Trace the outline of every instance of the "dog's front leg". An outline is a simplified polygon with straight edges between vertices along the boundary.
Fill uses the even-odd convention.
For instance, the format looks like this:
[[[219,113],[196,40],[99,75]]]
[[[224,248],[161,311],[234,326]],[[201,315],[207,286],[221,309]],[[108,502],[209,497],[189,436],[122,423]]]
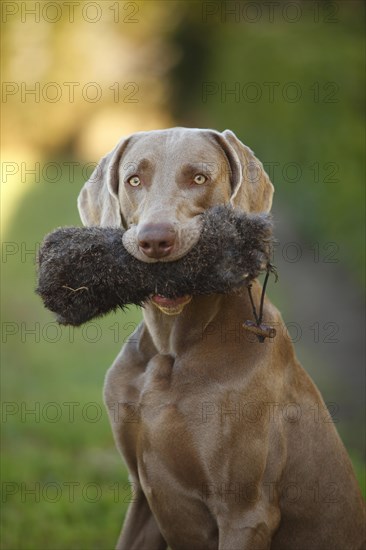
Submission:
[[[166,550],[167,545],[160,532],[157,524],[142,489],[138,489],[133,502],[130,505],[119,539],[117,543],[116,550]]]

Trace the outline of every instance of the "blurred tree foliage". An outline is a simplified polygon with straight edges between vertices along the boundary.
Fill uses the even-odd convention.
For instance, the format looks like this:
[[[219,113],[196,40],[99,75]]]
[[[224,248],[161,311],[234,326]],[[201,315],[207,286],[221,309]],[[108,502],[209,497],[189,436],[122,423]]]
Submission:
[[[362,230],[364,219],[364,83],[364,5],[360,2],[338,2],[326,5],[318,2],[298,2],[298,10],[285,10],[286,5],[266,3],[226,2],[190,3],[173,39],[183,54],[171,74],[174,83],[173,112],[182,124],[233,130],[262,160],[276,187],[276,199],[287,206],[298,228],[313,242],[335,242],[339,247],[342,260],[360,284],[364,279],[364,237]]]
[[[67,3],[60,3],[60,18],[52,24],[48,19],[56,13],[50,5],[46,12],[41,2],[28,3],[14,2],[14,10],[4,7],[2,44],[3,48],[2,67],[4,117],[2,123],[3,147],[13,150],[21,148],[31,149],[44,158],[57,155],[86,156],[95,154],[95,142],[99,140],[104,155],[106,142],[111,146],[122,134],[155,127],[160,124],[169,124],[169,116],[164,103],[167,93],[167,73],[177,57],[173,49],[165,46],[180,17],[179,4],[155,2],[109,2],[95,3],[86,10],[83,3],[74,3],[71,17]],[[99,18],[93,23],[90,18],[96,14]]]

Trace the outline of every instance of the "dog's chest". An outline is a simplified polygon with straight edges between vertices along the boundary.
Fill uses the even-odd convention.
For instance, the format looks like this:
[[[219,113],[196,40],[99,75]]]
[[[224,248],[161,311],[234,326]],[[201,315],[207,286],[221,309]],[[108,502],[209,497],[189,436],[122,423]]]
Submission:
[[[133,382],[138,393],[138,397],[134,411],[133,422],[125,424],[121,431],[121,442],[128,453],[134,452],[133,460],[138,475],[147,486],[155,485],[163,472],[179,479],[180,483],[192,483],[201,478],[201,468],[198,449],[200,427],[204,429],[202,425],[202,398],[198,399],[191,392],[184,392],[182,386],[184,380],[177,380],[174,371],[174,359],[167,355],[156,355],[148,364],[143,375]],[[135,441],[131,447],[131,439]]]
[[[136,461],[139,481],[152,511],[159,522],[163,535],[172,548],[179,540],[180,548],[203,548],[210,550],[217,548],[217,529],[204,501],[207,496],[204,491],[206,476],[200,437],[201,413],[201,398],[197,399],[198,386],[194,391],[193,384],[179,375],[179,369],[170,355],[157,355],[148,363],[140,389],[139,410],[140,425],[136,450]],[[190,528],[187,532],[185,521],[177,522],[177,513],[183,518],[189,518]]]

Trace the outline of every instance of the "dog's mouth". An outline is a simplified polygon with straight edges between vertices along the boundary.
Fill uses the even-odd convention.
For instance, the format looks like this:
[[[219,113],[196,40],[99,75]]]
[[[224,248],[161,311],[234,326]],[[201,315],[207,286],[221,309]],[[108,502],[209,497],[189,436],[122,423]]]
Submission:
[[[192,297],[191,295],[186,295],[176,298],[168,298],[159,294],[155,294],[157,295],[152,296],[151,300],[154,305],[161,311],[165,314],[170,315],[177,315],[181,313],[186,305],[191,301]]]

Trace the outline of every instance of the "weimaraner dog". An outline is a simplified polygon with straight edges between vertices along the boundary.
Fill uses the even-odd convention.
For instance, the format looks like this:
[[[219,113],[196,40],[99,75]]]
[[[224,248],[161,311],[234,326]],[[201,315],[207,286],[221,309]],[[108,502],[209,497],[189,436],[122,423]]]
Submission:
[[[108,371],[105,386],[105,398],[117,446],[127,464],[134,493],[117,546],[121,550],[218,550],[359,550],[365,547],[365,506],[347,454],[319,392],[299,363],[279,312],[267,299],[264,306],[264,320],[277,328],[276,338],[261,343],[242,329],[243,320],[253,318],[247,288],[238,293],[202,296],[182,296],[174,300],[156,294],[143,307],[143,320]],[[125,248],[144,262],[172,261],[186,254],[198,239],[200,214],[213,205],[230,204],[247,212],[269,212],[272,203],[273,187],[258,158],[230,131],[174,128],[135,134],[121,140],[110,154],[105,156],[80,193],[78,204],[83,225],[125,226]],[[255,303],[260,300],[261,286],[256,280],[252,291]]]

